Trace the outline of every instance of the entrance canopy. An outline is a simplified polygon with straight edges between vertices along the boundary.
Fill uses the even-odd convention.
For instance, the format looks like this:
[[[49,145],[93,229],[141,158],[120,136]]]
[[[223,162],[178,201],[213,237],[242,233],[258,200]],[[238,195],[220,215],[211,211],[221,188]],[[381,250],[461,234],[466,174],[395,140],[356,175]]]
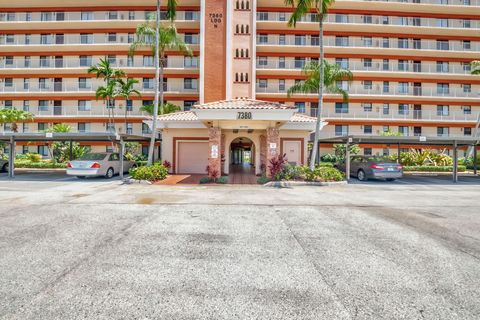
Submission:
[[[299,130],[314,131],[316,120],[317,119],[306,115],[298,113],[298,107],[271,102],[249,99],[232,99],[197,105],[193,106],[191,111],[179,112],[159,116],[157,119],[157,126],[160,130],[168,128],[201,128],[218,127],[224,129],[235,129],[258,130],[274,127],[284,130]],[[323,127],[327,123],[322,123]]]

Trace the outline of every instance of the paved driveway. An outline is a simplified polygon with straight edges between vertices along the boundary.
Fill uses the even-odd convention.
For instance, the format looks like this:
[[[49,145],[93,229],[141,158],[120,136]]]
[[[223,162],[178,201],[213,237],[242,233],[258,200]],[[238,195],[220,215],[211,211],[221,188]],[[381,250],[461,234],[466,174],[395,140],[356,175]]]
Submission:
[[[7,183],[0,179],[0,319],[342,319],[479,319],[480,313],[480,213],[478,209],[479,186],[474,185],[419,185],[379,183],[322,187],[267,188],[256,186],[163,186],[121,185],[119,181],[94,179],[78,182],[69,181],[43,182],[28,180]]]

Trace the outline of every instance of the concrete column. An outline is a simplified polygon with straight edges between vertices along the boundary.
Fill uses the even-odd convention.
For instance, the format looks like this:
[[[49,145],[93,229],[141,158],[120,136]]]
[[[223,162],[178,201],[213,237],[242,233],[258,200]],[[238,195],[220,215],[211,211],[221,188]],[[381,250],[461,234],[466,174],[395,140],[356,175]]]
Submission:
[[[261,135],[260,138],[260,151],[259,149],[260,155],[260,169],[262,172],[262,174],[265,173],[267,164],[267,148],[266,135]]]
[[[346,180],[349,181],[350,179],[350,144],[347,139],[346,146],[345,163],[345,168]]]
[[[8,177],[10,178],[14,178],[14,164],[16,147],[16,143],[13,137],[13,135],[10,139],[10,140],[9,148],[10,146],[9,154],[9,158]]]
[[[474,175],[477,175],[477,147],[475,144],[473,147],[473,165]]]
[[[266,167],[267,177],[271,179],[271,176],[269,170],[269,164],[271,159],[278,156],[280,152],[280,141],[279,132],[278,128],[275,128],[271,127],[266,129],[266,143],[267,147],[266,162]]]
[[[224,159],[226,163],[226,143],[226,139],[225,134],[221,134],[220,150],[220,158],[221,168],[222,174],[225,173],[225,167],[226,166],[222,165],[222,159]]]
[[[119,145],[120,170],[119,175],[122,181],[124,178],[124,157],[125,149],[123,140],[120,140]]]
[[[458,182],[458,150],[457,143],[458,142],[454,141],[453,150],[453,182],[456,183]]]
[[[217,127],[210,127],[209,130],[209,155],[208,164],[210,169],[209,178],[216,178],[220,176],[222,171],[221,170],[221,129]]]

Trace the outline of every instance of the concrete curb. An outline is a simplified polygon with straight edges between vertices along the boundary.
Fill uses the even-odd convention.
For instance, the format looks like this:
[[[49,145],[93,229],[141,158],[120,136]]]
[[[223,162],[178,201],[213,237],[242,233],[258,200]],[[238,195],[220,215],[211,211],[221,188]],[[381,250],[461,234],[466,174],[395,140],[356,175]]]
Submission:
[[[145,180],[139,180],[128,178],[126,179],[124,179],[124,183],[127,184],[134,184],[134,183],[138,184],[149,185],[153,185],[153,183],[149,181]]]
[[[265,187],[290,188],[288,187],[299,186],[327,186],[344,185],[348,185],[347,181],[329,182],[319,182],[299,181],[271,181],[263,185]]]

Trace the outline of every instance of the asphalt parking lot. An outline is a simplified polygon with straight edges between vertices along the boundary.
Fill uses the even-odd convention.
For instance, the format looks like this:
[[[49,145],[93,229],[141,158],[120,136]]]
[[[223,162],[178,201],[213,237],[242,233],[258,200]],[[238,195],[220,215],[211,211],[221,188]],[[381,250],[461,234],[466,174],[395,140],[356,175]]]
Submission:
[[[479,185],[474,178],[453,186],[445,176],[424,179],[415,176],[396,183],[377,181],[320,187],[269,188],[258,186],[170,186],[124,185],[118,180],[93,179],[79,180],[55,173],[40,175],[25,173],[10,182],[3,173],[0,177],[0,319],[307,319],[479,319],[480,313],[480,214],[478,207]]]

